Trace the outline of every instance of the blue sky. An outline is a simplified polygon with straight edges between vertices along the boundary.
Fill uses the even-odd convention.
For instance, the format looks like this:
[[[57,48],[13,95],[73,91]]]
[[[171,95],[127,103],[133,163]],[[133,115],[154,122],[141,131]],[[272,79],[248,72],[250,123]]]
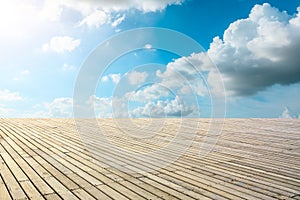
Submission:
[[[130,0],[116,1],[94,0],[79,1],[75,0],[30,0],[26,1],[13,0],[1,2],[0,11],[0,117],[73,117],[73,95],[76,82],[84,62],[98,45],[116,35],[135,28],[152,27],[165,28],[180,32],[193,39],[203,47],[203,51],[180,56],[173,53],[151,48],[153,44],[145,44],[144,48],[121,56],[109,65],[100,78],[95,92],[87,101],[87,106],[93,105],[96,117],[146,117],[150,116],[159,117],[211,117],[213,105],[212,99],[223,98],[225,88],[226,100],[226,117],[275,117],[291,117],[298,118],[300,114],[300,4],[298,0],[276,1],[234,0],[230,1],[218,0],[205,1],[193,0],[158,0],[138,1]],[[190,69],[189,63],[196,67],[197,72]],[[133,41],[124,41],[118,48]],[[182,74],[183,80],[177,77],[177,73]]]

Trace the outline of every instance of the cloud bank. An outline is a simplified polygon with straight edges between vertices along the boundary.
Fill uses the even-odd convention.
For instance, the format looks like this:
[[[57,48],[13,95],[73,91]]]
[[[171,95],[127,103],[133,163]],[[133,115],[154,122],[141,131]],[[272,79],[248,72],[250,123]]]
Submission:
[[[80,44],[80,39],[75,39],[71,37],[67,36],[56,36],[51,38],[50,42],[43,45],[42,48],[43,51],[48,51],[50,50],[59,53],[70,52],[77,48]]]
[[[196,66],[202,72],[206,71],[209,72],[207,81],[217,94],[221,89],[222,85],[216,79],[218,73],[220,72],[224,83],[227,95],[236,96],[248,96],[264,90],[269,87],[276,84],[287,85],[300,82],[300,60],[299,56],[300,48],[300,6],[296,15],[291,16],[284,11],[280,11],[266,3],[262,5],[254,5],[247,19],[241,19],[234,22],[224,31],[223,38],[215,37],[210,45],[207,53],[201,53],[195,54],[179,59],[174,62],[169,64],[174,66],[178,69],[184,69],[185,73],[192,74],[197,73],[189,69],[183,61],[186,60]],[[215,65],[218,67],[219,72],[212,67]]]
[[[132,85],[138,85],[145,82],[146,78],[148,77],[148,73],[146,72],[141,72],[133,71],[127,74],[129,82]]]
[[[47,115],[51,117],[59,117],[59,118],[63,117],[63,118],[65,117],[70,118],[68,117],[73,117],[73,100],[72,98],[62,97],[63,98],[58,98],[54,99],[51,103],[46,103],[45,106],[48,111]]]
[[[19,101],[25,99],[17,92],[13,92],[7,89],[3,89],[5,90],[0,90],[0,101]]]
[[[300,6],[297,10],[297,14],[291,16],[284,11],[280,11],[266,3],[262,5],[254,5],[247,19],[241,19],[234,22],[225,30],[222,38],[218,37],[214,38],[207,52],[195,53],[188,56],[177,59],[167,65],[165,71],[158,70],[155,75],[161,79],[160,82],[131,94],[131,99],[137,101],[144,102],[145,106],[134,109],[134,115],[151,116],[175,115],[179,113],[177,109],[173,105],[171,110],[164,110],[171,102],[171,100],[164,101],[158,100],[162,97],[168,97],[169,93],[167,90],[174,91],[179,95],[187,95],[196,94],[199,96],[205,96],[209,94],[206,88],[197,75],[203,75],[210,87],[209,92],[216,94],[223,93],[223,82],[228,96],[248,96],[253,95],[270,87],[277,84],[283,85],[287,85],[300,82],[300,60],[299,56],[300,48]],[[189,109],[181,107],[182,113],[190,114]],[[288,111],[284,111],[283,117],[291,116]],[[182,80],[189,80],[190,84],[186,86]],[[219,78],[219,72],[222,78],[222,82]]]
[[[186,116],[190,114],[194,111],[194,107],[192,106],[188,106],[181,102],[179,97],[177,96],[172,100],[166,100],[164,101],[160,100],[156,102],[152,102],[152,101],[149,102],[144,106],[139,107],[133,110],[131,114],[135,117],[163,117],[161,116],[170,117],[179,117]]]
[[[116,0],[112,1],[108,0],[84,0],[86,1],[70,0],[61,1],[57,0],[45,0],[44,4],[44,8],[42,10],[42,15],[50,20],[59,20],[59,19],[63,12],[63,9],[66,8],[74,10],[80,13],[83,19],[79,22],[79,26],[86,25],[90,28],[94,27],[98,27],[104,24],[110,23],[114,27],[118,26],[121,22],[125,20],[125,15],[116,19],[113,15],[117,12],[124,12],[132,9],[141,11],[145,13],[150,12],[163,11],[168,5],[178,5],[182,4],[185,0],[149,0],[145,1],[127,0]]]
[[[285,12],[281,12],[269,4],[265,3],[266,4],[254,6],[247,19],[238,20],[231,24],[228,29],[224,32],[223,39],[216,37],[211,44],[207,54],[217,66],[222,74],[226,89],[232,95],[243,96],[252,95],[275,84],[287,85],[300,81],[300,61],[299,57],[300,47],[300,6],[296,16],[290,16]]]

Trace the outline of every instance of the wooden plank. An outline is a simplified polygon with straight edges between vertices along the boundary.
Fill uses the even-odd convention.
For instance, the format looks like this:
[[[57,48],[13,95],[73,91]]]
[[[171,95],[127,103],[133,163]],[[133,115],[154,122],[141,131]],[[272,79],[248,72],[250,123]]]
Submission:
[[[91,186],[89,187],[84,188],[87,190],[85,191],[87,191],[94,197],[97,199],[101,200],[106,199],[111,199],[113,198],[107,195],[109,194],[106,194],[100,190],[96,187],[95,186]]]
[[[100,185],[96,187],[98,188],[102,191],[109,196],[114,199],[123,200],[127,200],[128,198],[124,195],[126,194],[122,194],[117,191],[118,188],[114,188],[117,190],[115,190],[106,185]]]
[[[16,178],[19,182],[23,181],[27,181],[28,179],[28,177],[26,175],[17,164],[13,159],[8,153],[5,153],[1,154],[1,155],[4,161],[8,167],[12,172]]]
[[[2,178],[0,175],[0,195],[1,193],[0,198],[2,200],[10,200],[12,199],[11,196],[10,196],[5,184],[4,183]]]
[[[151,179],[144,177],[142,178],[138,178],[141,180],[157,188],[158,188],[163,191],[169,194],[167,198],[170,198],[172,195],[172,198],[177,199],[192,199],[192,198],[186,195],[181,193],[176,190],[165,185],[161,183],[154,181]]]
[[[73,190],[72,193],[76,195],[79,199],[86,200],[95,200],[95,198],[93,197],[84,190],[80,188],[79,189]]]
[[[111,183],[107,184],[109,185],[109,187],[117,189],[117,191],[121,193],[122,194],[123,194],[130,199],[144,199],[144,198],[134,191],[131,190],[118,183],[114,182],[116,183]]]
[[[36,200],[40,200],[44,199],[42,195],[42,194],[39,193],[36,189],[32,183],[33,182],[27,181],[24,181],[20,182],[20,183],[23,189],[29,198],[29,199]]]
[[[135,192],[141,196],[146,199],[159,199],[159,197],[153,194],[146,190],[146,188],[142,188],[136,185],[129,181],[122,181],[121,184]]]
[[[46,200],[61,200],[61,198],[58,194],[52,193],[53,194],[48,194],[44,196]]]
[[[25,193],[18,182],[13,175],[7,166],[4,162],[1,155],[0,160],[0,171],[1,177],[2,177],[9,192],[13,199],[26,199],[27,197]]]
[[[51,186],[59,195],[60,196],[64,199],[80,199],[78,198],[69,190],[62,184],[56,179],[53,177],[47,177],[46,179],[47,181]]]

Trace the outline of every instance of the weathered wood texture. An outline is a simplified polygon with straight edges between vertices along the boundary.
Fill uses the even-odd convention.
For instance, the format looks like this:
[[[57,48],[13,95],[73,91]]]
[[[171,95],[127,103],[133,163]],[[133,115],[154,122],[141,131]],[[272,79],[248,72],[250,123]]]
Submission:
[[[164,127],[158,130],[153,137],[135,140],[133,136],[126,135],[112,119],[99,119],[99,123],[110,143],[114,145],[129,151],[141,153],[141,158],[136,159],[119,153],[114,149],[109,149],[100,143],[91,143],[87,148],[78,133],[73,119],[0,119],[0,200],[9,199],[84,199],[227,199],[300,199],[300,120],[262,119],[226,119],[222,133],[212,151],[204,157],[199,156],[201,145],[204,141],[208,144],[210,140],[205,140],[210,122],[208,119],[190,119],[191,124],[199,123],[199,128],[190,148],[175,162],[158,170],[145,173],[135,170],[143,166],[155,166],[156,162],[150,163],[142,157],[149,151],[155,151],[169,143],[179,130],[189,132],[189,124],[181,125],[179,119],[167,119],[164,123]],[[155,127],[144,128],[143,132],[139,133],[140,128],[127,126],[128,130],[139,134],[151,133]],[[136,174],[114,168],[114,163],[122,164]],[[136,124],[145,125],[149,123],[145,118],[133,120]],[[96,159],[88,149],[96,148],[100,159]],[[163,160],[163,155],[152,159]],[[166,152],[171,154],[176,152],[176,148],[173,152]]]

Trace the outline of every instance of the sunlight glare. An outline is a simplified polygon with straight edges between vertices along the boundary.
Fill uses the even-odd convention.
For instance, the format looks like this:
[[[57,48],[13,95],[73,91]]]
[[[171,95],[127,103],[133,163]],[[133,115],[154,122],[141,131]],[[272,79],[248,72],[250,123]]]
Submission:
[[[21,1],[11,0],[7,1],[3,0],[0,4],[0,29],[1,27],[0,35],[5,38],[7,39],[9,38],[22,37],[26,34],[30,34],[36,27],[38,22],[38,13],[36,8],[32,5],[28,4],[23,4],[25,3]]]

